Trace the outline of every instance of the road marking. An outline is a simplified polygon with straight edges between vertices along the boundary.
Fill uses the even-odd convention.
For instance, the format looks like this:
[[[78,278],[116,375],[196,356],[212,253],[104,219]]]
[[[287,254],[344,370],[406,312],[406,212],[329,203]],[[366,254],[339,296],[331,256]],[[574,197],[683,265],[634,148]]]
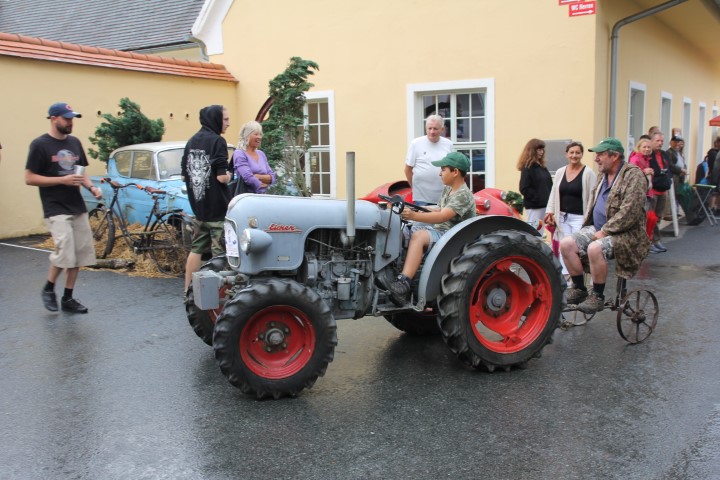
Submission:
[[[52,252],[52,250],[42,249],[31,247],[24,246],[6,243],[0,242],[0,245],[19,248],[43,252]]]

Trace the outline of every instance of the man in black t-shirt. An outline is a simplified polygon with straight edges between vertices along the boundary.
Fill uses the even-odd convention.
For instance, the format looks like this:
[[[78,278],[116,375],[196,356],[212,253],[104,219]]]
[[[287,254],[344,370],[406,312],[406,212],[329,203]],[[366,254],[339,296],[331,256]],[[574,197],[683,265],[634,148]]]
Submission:
[[[27,185],[38,186],[46,224],[52,236],[56,250],[51,254],[47,282],[42,291],[42,298],[45,308],[53,312],[59,310],[54,287],[61,272],[65,271],[65,288],[61,303],[62,310],[71,313],[87,313],[88,309],[72,297],[74,287],[80,267],[95,264],[96,260],[92,235],[89,224],[87,211],[79,189],[82,185],[98,199],[102,198],[101,190],[93,185],[83,168],[88,164],[81,142],[71,134],[73,126],[73,118],[82,116],[65,103],[55,103],[49,107],[50,131],[31,142],[26,164],[25,181]]]
[[[222,255],[224,251],[224,220],[230,198],[227,185],[231,178],[226,140],[221,136],[229,126],[229,113],[222,105],[212,105],[200,109],[201,129],[189,139],[185,147],[181,164],[181,172],[187,187],[188,198],[196,220],[191,250],[186,263],[185,284],[186,293],[192,279],[192,273],[200,269],[203,254],[210,253],[214,256]]]

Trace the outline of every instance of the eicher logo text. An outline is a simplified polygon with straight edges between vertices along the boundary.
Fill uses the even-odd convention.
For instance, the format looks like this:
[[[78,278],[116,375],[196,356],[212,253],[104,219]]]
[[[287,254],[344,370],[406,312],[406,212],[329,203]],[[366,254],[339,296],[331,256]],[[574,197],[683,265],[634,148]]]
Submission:
[[[293,225],[287,225],[271,223],[266,230],[268,232],[282,232],[295,233],[299,233],[302,231],[298,229]]]

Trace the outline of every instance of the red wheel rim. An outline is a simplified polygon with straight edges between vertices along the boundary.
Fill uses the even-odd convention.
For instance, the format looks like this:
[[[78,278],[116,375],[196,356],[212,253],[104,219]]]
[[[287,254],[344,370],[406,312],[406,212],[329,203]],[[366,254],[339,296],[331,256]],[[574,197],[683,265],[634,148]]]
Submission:
[[[314,327],[305,314],[300,310],[294,307],[281,305],[266,308],[256,313],[248,322],[243,331],[239,340],[240,354],[245,365],[256,375],[270,379],[282,379],[293,375],[300,371],[309,361],[315,349],[316,340]]]
[[[535,262],[525,257],[505,257],[489,266],[479,277],[472,290],[472,294],[469,299],[469,323],[476,338],[485,347],[497,353],[509,354],[521,351],[537,339],[547,324],[552,306],[552,288],[549,277]]]

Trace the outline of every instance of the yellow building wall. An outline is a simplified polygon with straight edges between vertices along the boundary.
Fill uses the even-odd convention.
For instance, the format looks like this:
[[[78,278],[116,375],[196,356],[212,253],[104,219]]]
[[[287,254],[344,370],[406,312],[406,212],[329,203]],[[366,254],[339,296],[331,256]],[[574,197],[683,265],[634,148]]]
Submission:
[[[628,137],[630,81],[645,85],[645,134],[651,126],[661,126],[661,98],[664,93],[672,95],[671,128],[683,128],[683,102],[686,97],[691,100],[690,132],[683,132],[685,143],[684,155],[691,165],[689,171],[693,177],[695,167],[712,145],[711,129],[708,124],[712,114],[712,107],[720,102],[720,73],[714,59],[706,57],[694,46],[656,16],[651,16],[627,25],[619,29],[618,83],[616,113],[616,135],[625,145]],[[614,24],[621,19],[637,13],[643,9],[631,2],[598,2],[598,62],[607,59],[608,82],[599,92],[609,90],[610,37]],[[706,115],[702,123],[699,119],[699,104],[705,104]],[[698,148],[698,136],[701,128],[704,133],[703,147]],[[682,5],[667,11],[673,15],[682,13]],[[664,132],[667,148],[671,132]]]
[[[297,56],[319,63],[320,70],[309,80],[315,84],[313,91],[334,91],[336,129],[337,197],[345,197],[345,151],[356,151],[357,164],[356,193],[361,194],[386,181],[403,178],[403,166],[408,140],[418,132],[408,132],[406,89],[411,84],[493,78],[495,87],[494,139],[496,171],[494,179],[488,179],[487,184],[518,191],[519,174],[514,165],[528,138],[578,139],[590,144],[595,136],[596,74],[593,63],[595,52],[595,18],[569,18],[567,8],[554,2],[531,0],[461,0],[446,4],[427,2],[391,2],[376,0],[354,3],[319,0],[300,2],[280,0],[271,2],[234,2],[223,24],[225,53],[210,59],[227,67],[240,82],[238,111],[240,116],[236,125],[253,118],[267,97],[268,81],[284,69],[290,57]]]
[[[127,97],[140,105],[143,113],[152,119],[162,118],[167,130],[162,140],[185,140],[199,129],[198,112],[201,107],[211,104],[228,105],[232,115],[238,103],[235,83],[203,80],[176,76],[145,73],[0,56],[0,75],[2,79],[4,112],[0,119],[0,142],[3,148],[0,168],[0,239],[31,233],[46,232],[37,187],[25,186],[24,173],[29,143],[34,139],[49,130],[49,121],[46,117],[48,106],[57,101],[66,101],[84,116],[75,120],[73,134],[81,140],[86,152],[92,145],[88,139],[103,120],[97,112],[117,114],[120,97]],[[88,156],[90,164],[87,172],[91,175],[103,174],[105,164]]]

